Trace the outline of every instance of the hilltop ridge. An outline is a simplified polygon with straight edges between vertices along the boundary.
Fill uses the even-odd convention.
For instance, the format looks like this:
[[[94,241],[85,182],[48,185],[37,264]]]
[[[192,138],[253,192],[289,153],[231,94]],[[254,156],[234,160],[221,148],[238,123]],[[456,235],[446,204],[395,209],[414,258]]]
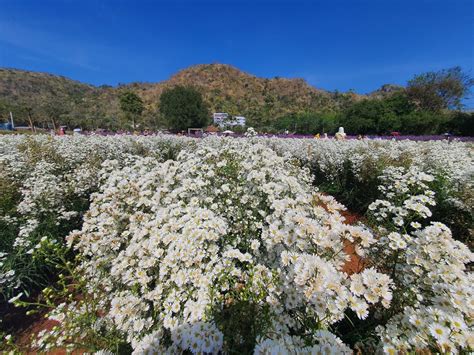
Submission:
[[[44,106],[60,104],[63,108],[63,116],[65,123],[78,124],[79,120],[94,121],[110,124],[120,116],[118,99],[119,93],[125,90],[133,90],[143,99],[146,107],[145,116],[149,119],[156,119],[159,103],[159,98],[164,89],[178,85],[193,86],[201,92],[211,111],[244,115],[252,121],[262,123],[269,122],[282,115],[289,113],[323,111],[327,112],[338,110],[349,102],[360,100],[365,96],[354,93],[333,93],[312,86],[301,78],[262,78],[242,71],[230,65],[214,63],[194,65],[179,71],[166,80],[155,83],[145,83],[137,82],[112,86],[106,85],[96,86],[57,75],[11,68],[0,68],[0,102],[16,106],[29,106],[34,114],[40,115]]]

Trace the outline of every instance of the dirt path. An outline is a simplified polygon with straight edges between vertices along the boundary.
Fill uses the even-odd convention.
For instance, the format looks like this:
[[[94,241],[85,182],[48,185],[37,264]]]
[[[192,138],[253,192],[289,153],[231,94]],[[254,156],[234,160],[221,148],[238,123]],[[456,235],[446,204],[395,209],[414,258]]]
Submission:
[[[359,256],[355,252],[355,246],[351,243],[349,241],[345,241],[345,246],[344,251],[351,257],[350,261],[347,261],[342,270],[350,275],[356,273],[361,272],[365,265],[364,260]],[[356,224],[358,222],[363,220],[362,216],[358,215],[359,214],[352,213],[346,210],[347,211],[340,211],[341,215],[345,216],[345,221],[344,223],[352,225]]]

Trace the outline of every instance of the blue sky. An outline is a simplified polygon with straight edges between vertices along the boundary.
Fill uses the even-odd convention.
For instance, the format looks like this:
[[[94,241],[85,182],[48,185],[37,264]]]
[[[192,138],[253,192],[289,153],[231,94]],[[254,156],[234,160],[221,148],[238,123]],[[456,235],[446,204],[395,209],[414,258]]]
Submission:
[[[369,92],[386,83],[405,84],[414,74],[459,65],[474,76],[474,0],[419,0],[275,1],[264,0],[244,1],[172,1],[30,0],[0,0],[0,66],[54,73],[97,85],[143,81],[154,82],[164,80],[177,71],[191,65],[216,62],[230,64],[254,75],[266,77],[302,77],[314,86],[330,90]],[[469,107],[474,107],[474,98],[466,101]]]

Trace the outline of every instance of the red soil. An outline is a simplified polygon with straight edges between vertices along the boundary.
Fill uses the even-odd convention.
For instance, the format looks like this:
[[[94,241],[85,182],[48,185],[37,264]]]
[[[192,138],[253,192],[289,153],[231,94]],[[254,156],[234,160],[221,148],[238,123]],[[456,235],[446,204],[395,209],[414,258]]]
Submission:
[[[53,328],[55,325],[59,325],[59,322],[46,319],[43,318],[38,320],[33,323],[27,328],[19,334],[17,339],[16,344],[24,353],[29,354],[34,354],[37,352],[32,350],[31,343],[31,339],[33,335],[36,336],[40,331],[45,329],[49,330]],[[57,354],[63,354],[62,352]]]
[[[355,245],[349,242],[350,241],[345,241],[345,246],[344,251],[350,256],[350,260],[346,262],[342,270],[350,275],[356,273],[358,273],[362,271],[365,265],[364,260],[359,256],[355,252]],[[341,215],[345,216],[345,223],[350,225],[355,224],[360,221],[361,221],[362,217],[358,214],[352,213],[346,210],[347,211],[340,211]]]
[[[19,334],[16,344],[20,349],[22,354],[39,354],[39,352],[32,347],[31,342],[32,337],[36,337],[39,332],[43,330],[51,330],[55,326],[61,325],[57,321],[46,319],[40,319],[29,326],[29,327]],[[67,355],[65,354],[81,355],[87,352],[83,350],[75,350],[71,352],[68,352],[64,349],[59,348],[50,351],[46,354],[55,355]]]

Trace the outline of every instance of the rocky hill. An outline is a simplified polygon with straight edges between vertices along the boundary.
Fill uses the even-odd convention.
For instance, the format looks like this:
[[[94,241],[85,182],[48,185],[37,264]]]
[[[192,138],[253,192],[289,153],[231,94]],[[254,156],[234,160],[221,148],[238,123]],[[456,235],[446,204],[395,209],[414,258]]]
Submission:
[[[78,82],[61,76],[15,69],[0,68],[0,116],[2,107],[16,107],[21,120],[21,109],[29,107],[36,119],[47,120],[48,107],[59,107],[61,123],[73,125],[81,124],[112,127],[117,126],[121,116],[118,103],[118,94],[124,90],[133,90],[141,96],[146,106],[145,115],[149,121],[159,121],[158,109],[160,93],[165,89],[177,85],[194,86],[201,92],[211,111],[244,115],[253,123],[261,125],[287,113],[310,111],[335,111],[351,102],[361,99],[364,96],[353,93],[333,93],[313,87],[302,79],[262,78],[243,72],[232,66],[221,64],[210,64],[193,66],[179,72],[166,81],[155,83],[134,83],[113,87],[104,85],[99,87]]]

